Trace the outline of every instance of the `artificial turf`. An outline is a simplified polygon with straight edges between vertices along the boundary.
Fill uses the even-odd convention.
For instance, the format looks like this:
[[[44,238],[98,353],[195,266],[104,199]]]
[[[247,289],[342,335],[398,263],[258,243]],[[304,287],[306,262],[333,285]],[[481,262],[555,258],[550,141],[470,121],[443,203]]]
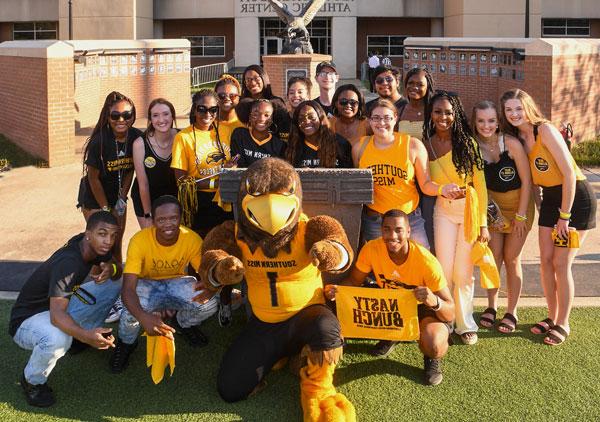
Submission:
[[[387,359],[376,359],[367,354],[375,341],[349,339],[343,361],[336,371],[334,384],[355,404],[360,421],[451,421],[507,420],[558,421],[567,420],[590,421],[600,420],[600,335],[597,322],[600,318],[600,308],[578,308],[573,310],[571,321],[572,334],[565,344],[555,348],[543,345],[540,337],[530,334],[529,329],[533,323],[545,317],[543,308],[520,309],[520,323],[514,335],[504,335],[495,331],[481,330],[479,343],[474,346],[453,345],[444,361],[444,382],[435,388],[421,385],[422,357],[415,343],[399,345]],[[189,348],[181,338],[177,338],[176,368],[173,377],[166,376],[161,384],[153,386],[149,371],[145,366],[145,340],[141,339],[126,371],[118,376],[108,372],[108,353],[90,349],[75,356],[67,355],[59,361],[49,381],[57,397],[57,404],[50,409],[35,409],[26,404],[17,380],[30,353],[17,347],[7,333],[7,321],[12,301],[0,301],[0,331],[1,369],[0,398],[0,421],[43,420],[80,420],[93,421],[143,419],[147,420],[248,421],[301,421],[298,380],[285,369],[267,375],[267,387],[257,395],[239,403],[229,404],[222,401],[216,391],[215,380],[220,358],[243,323],[244,316],[237,312],[235,324],[227,329],[220,328],[213,319],[203,329],[210,338],[210,345],[199,349]],[[244,360],[244,350],[239,350],[239,358]]]

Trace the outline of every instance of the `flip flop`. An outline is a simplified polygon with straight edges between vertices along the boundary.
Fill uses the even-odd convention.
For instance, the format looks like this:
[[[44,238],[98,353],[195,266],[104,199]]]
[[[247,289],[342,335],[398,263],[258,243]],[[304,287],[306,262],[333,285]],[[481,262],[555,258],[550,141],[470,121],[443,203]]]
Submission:
[[[487,328],[491,328],[495,323],[497,310],[493,308],[489,307],[488,308],[484,310],[480,317],[480,318],[479,322],[482,327]],[[492,317],[491,318],[485,315],[492,315]]]
[[[569,334],[562,326],[558,325],[554,325],[550,331],[544,339],[544,344],[551,346],[557,346],[565,342]],[[560,334],[563,337],[559,337],[556,333]]]
[[[535,334],[536,335],[545,334],[549,331],[554,327],[554,322],[551,318],[547,318],[537,323],[530,329],[531,333]],[[535,328],[538,331],[534,331]]]
[[[516,318],[513,314],[506,312],[508,313],[505,313],[502,319],[497,328],[498,331],[504,334],[508,334],[514,332],[516,328],[517,323],[517,319]],[[502,321],[507,320],[512,324],[510,324]]]

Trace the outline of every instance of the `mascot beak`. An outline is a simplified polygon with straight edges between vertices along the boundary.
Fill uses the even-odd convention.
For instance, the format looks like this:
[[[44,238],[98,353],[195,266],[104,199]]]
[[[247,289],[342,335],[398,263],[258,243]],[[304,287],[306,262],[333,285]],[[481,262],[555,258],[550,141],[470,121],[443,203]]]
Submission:
[[[287,194],[269,193],[256,196],[247,194],[242,201],[242,207],[248,220],[255,226],[261,230],[273,236],[293,221],[296,214],[300,207],[300,200],[295,194]]]

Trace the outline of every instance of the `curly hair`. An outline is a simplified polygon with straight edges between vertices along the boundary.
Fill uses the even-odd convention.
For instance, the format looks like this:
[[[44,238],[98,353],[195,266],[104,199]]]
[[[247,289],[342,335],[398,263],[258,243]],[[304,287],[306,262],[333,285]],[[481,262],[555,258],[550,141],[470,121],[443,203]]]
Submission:
[[[424,119],[423,140],[430,140],[435,133],[436,129],[432,119],[432,111],[437,101],[446,99],[450,104],[454,113],[454,121],[451,126],[452,160],[458,174],[473,176],[475,169],[483,170],[484,163],[470,127],[462,104],[457,94],[451,92],[440,90],[435,92],[425,110]]]
[[[293,113],[290,134],[288,144],[286,151],[286,160],[296,167],[300,166],[300,156],[305,139],[304,133],[300,130],[299,123],[299,116],[302,109],[307,106],[313,108],[317,114],[320,122],[320,127],[317,134],[319,141],[319,146],[318,155],[320,163],[320,167],[327,168],[335,168],[337,156],[337,141],[330,125],[329,120],[319,103],[313,100],[310,100],[300,103]]]
[[[339,116],[339,112],[337,108],[337,103],[340,96],[343,92],[348,91],[352,91],[357,95],[359,104],[358,109],[356,116],[357,120],[362,120],[366,118],[365,103],[364,95],[362,93],[354,84],[345,84],[338,87],[333,95],[331,104],[333,105],[333,115],[337,117]]]
[[[218,97],[215,91],[210,89],[202,89],[193,94],[192,99],[192,106],[190,110],[190,122],[193,126],[195,122],[195,108],[197,104],[201,100],[206,97],[212,97],[218,105]],[[218,127],[218,120],[219,119],[215,118],[212,124],[210,129],[214,129],[215,133],[217,146],[220,154],[220,159],[225,160],[226,154],[222,142],[220,138]],[[194,151],[196,151],[196,132],[194,129],[192,132],[194,139]]]
[[[132,100],[128,97],[121,93],[116,91],[112,91],[107,96],[103,105],[97,122],[91,134],[87,139],[83,149],[83,163],[87,160],[91,141],[98,136],[100,137],[100,158],[103,162],[102,149],[104,142],[104,137],[109,135],[111,128],[109,122],[110,111],[113,106],[118,103],[124,101],[131,105],[132,117],[131,127],[135,123],[136,117],[136,109]],[[86,167],[84,163],[83,172],[85,173]]]
[[[423,68],[412,68],[406,73],[404,81],[404,88],[406,92],[408,83],[408,82],[412,76],[422,74],[424,75],[427,83],[426,92],[425,96],[422,99],[425,109],[430,102],[432,97],[434,94],[434,83],[433,78],[428,70]]]

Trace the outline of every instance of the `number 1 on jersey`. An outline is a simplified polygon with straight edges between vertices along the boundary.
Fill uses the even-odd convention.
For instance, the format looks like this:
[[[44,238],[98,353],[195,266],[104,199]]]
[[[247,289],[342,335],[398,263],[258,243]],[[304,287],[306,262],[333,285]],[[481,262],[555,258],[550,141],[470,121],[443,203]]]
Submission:
[[[274,307],[278,306],[277,287],[278,286],[276,286],[278,273],[276,272],[267,272],[267,276],[269,280],[270,293],[271,297],[271,305]]]

